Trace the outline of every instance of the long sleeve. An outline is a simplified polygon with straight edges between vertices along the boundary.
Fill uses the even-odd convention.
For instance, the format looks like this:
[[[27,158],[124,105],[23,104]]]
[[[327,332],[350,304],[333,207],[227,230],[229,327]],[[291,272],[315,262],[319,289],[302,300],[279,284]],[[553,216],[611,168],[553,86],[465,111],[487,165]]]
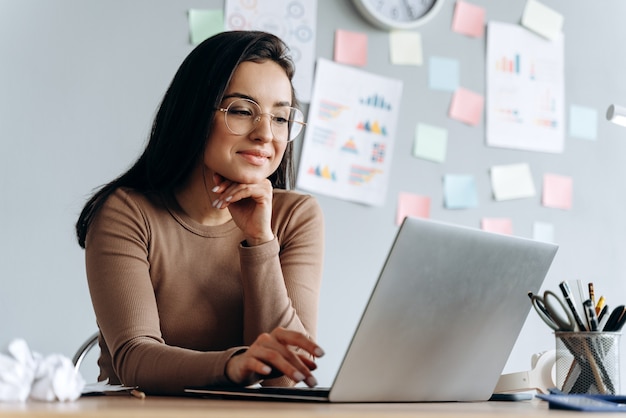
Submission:
[[[137,385],[147,392],[175,394],[190,386],[222,385],[229,383],[223,371],[228,358],[254,341],[255,333],[269,331],[278,325],[315,335],[323,246],[321,211],[313,198],[288,192],[276,194],[274,220],[276,240],[258,247],[239,249],[243,237],[233,221],[213,228],[197,224],[159,197],[147,196],[128,190],[118,190],[108,199],[91,226],[86,243],[86,263],[89,288],[101,336],[100,377],[128,385]],[[319,228],[314,237],[308,236],[313,228]],[[312,252],[305,256],[307,245],[312,245]],[[267,310],[265,305],[272,305],[275,309]]]
[[[251,344],[260,333],[270,331],[278,326],[302,332],[315,339],[316,334],[318,303],[322,272],[322,261],[324,245],[322,212],[315,200],[311,198],[299,201],[297,205],[286,205],[290,210],[286,216],[280,213],[275,216],[283,220],[282,229],[275,232],[280,240],[280,247],[277,239],[265,244],[251,248],[240,246],[239,250],[240,254],[244,299],[244,344]]]
[[[280,248],[276,240],[254,248],[240,247],[240,251],[244,297],[244,339],[246,344],[250,344],[260,333],[270,331],[278,326],[302,332],[315,340],[317,328],[318,304],[322,273],[322,263],[324,248],[324,238],[323,217],[320,207],[314,199],[308,198],[295,205],[282,206],[291,210],[288,214],[278,213],[274,216],[284,221],[279,224],[283,229],[275,228],[277,236],[280,237]],[[262,385],[287,386],[293,385],[293,381],[285,377],[264,381]]]

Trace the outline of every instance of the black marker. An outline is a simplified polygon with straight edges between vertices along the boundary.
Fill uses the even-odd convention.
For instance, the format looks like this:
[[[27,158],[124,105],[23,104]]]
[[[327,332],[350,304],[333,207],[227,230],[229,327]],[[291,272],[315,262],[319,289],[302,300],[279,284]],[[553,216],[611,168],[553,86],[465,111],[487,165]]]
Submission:
[[[603,329],[604,332],[611,332],[616,331],[618,322],[622,316],[623,317],[624,312],[625,308],[622,304],[613,310],[610,315]]]
[[[578,326],[580,331],[585,332],[586,328],[576,310],[574,303],[572,299],[571,294],[569,287],[565,281],[564,281],[559,284],[559,286],[573,315],[576,323]]]

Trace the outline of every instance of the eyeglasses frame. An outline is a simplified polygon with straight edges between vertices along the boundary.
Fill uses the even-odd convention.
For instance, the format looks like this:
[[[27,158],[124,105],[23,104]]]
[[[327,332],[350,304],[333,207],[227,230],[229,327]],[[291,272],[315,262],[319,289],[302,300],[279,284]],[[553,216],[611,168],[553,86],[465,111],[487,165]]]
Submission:
[[[248,135],[250,132],[254,131],[264,115],[270,115],[270,127],[272,127],[273,118],[277,116],[269,112],[261,112],[261,106],[255,101],[251,99],[243,97],[238,97],[230,103],[224,108],[216,108],[215,110],[224,113],[224,122],[227,128],[232,134],[240,136]],[[229,126],[227,117],[230,106],[240,100],[246,101],[255,105],[259,110],[259,112],[253,120],[253,126],[251,130],[245,133],[237,133]],[[292,138],[288,138],[287,141],[276,138],[272,128],[273,141],[284,142],[288,143],[293,141],[300,136],[307,122],[302,121],[297,121],[292,119],[288,119],[289,125],[297,124],[301,125],[300,131]],[[284,106],[300,112],[304,116],[303,112],[299,109],[289,106]]]

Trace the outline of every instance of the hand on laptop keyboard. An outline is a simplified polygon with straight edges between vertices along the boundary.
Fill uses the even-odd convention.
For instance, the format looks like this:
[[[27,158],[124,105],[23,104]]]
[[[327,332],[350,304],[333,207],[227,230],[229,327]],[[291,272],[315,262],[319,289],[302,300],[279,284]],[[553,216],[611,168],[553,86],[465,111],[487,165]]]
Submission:
[[[314,358],[323,356],[324,352],[317,344],[302,333],[277,327],[271,333],[262,333],[248,349],[233,356],[226,365],[226,375],[232,382],[246,386],[253,384],[265,379],[277,377],[284,375],[292,379],[295,383],[304,382],[310,387],[317,386],[317,381],[311,372],[317,368]],[[296,351],[305,351],[301,355]],[[289,347],[296,347],[295,351]]]

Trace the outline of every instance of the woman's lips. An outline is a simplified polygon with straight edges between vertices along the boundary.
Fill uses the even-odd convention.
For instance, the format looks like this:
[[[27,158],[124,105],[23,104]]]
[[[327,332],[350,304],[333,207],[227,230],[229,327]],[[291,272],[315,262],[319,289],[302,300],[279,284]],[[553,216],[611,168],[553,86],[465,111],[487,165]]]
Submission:
[[[271,155],[267,152],[260,150],[244,150],[237,153],[250,164],[260,166],[266,163],[269,159]]]

